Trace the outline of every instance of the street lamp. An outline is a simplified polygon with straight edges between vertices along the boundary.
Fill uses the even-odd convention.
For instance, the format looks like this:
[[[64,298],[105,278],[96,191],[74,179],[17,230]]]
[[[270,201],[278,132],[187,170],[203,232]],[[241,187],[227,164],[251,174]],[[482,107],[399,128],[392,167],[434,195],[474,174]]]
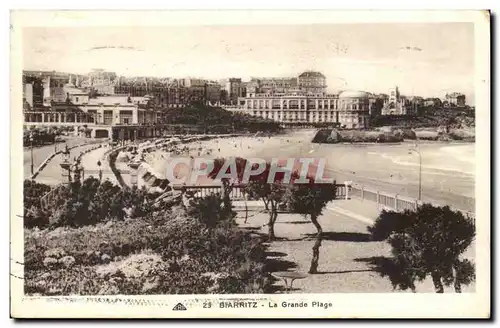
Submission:
[[[58,134],[56,133],[54,133],[54,152],[57,152],[57,147],[58,149],[57,144],[57,138]]]
[[[102,164],[100,160],[97,161],[97,165],[99,168],[99,180],[101,183],[102,177],[102,171],[101,166]]]
[[[422,172],[422,158],[421,154],[418,150],[414,149],[409,149],[409,154],[413,154],[411,153],[413,152],[419,155],[419,187],[418,200],[421,201],[421,196],[422,188],[421,184]]]
[[[63,182],[64,180],[64,178],[67,177],[68,185],[71,181],[71,176],[70,172],[71,168],[71,164],[69,162],[69,149],[68,151],[67,146],[66,144],[66,149],[63,154],[63,161],[60,165],[62,172]]]

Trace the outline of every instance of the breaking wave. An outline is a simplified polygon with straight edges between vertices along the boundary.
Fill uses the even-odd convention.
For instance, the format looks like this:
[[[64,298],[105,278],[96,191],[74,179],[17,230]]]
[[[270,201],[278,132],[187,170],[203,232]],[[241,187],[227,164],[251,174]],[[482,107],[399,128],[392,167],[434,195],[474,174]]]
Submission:
[[[425,149],[421,150],[422,154],[422,166],[424,169],[445,171],[450,172],[459,172],[463,174],[475,176],[475,150],[474,145],[461,145],[459,146],[448,146],[437,149]],[[407,166],[419,166],[417,155],[411,154],[380,153],[382,154],[379,154],[382,158],[390,160],[395,164]]]

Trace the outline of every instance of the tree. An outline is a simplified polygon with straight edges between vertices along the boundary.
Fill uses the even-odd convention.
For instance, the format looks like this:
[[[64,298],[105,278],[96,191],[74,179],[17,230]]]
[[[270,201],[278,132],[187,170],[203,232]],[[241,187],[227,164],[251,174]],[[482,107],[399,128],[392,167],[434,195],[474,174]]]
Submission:
[[[460,293],[462,285],[469,285],[475,278],[474,263],[460,257],[471,244],[475,236],[475,228],[473,220],[460,212],[451,210],[448,206],[438,207],[428,204],[424,204],[415,211],[393,212],[383,211],[369,230],[374,240],[387,240],[392,247],[393,260],[395,273],[404,277],[404,283],[398,282],[397,286],[402,289],[410,288],[415,292],[415,282],[423,280],[430,275],[437,293],[444,293],[444,286],[454,285],[455,292]]]
[[[247,160],[241,157],[237,157],[233,160],[229,161],[223,158],[218,158],[214,160],[214,167],[207,177],[214,179],[221,176],[225,174],[231,174],[232,178],[224,177],[221,178],[222,188],[222,195],[223,203],[225,208],[230,209],[231,207],[230,196],[231,192],[235,185],[241,185],[244,176],[245,168],[247,164]],[[246,205],[246,195],[244,192],[245,200],[245,207]],[[235,172],[231,171],[235,168]]]
[[[270,183],[269,179],[269,175],[271,171],[271,164],[266,162],[266,168],[262,173],[251,177],[248,182],[244,187],[245,192],[249,197],[254,198],[261,199],[264,203],[269,213],[268,230],[268,239],[272,242],[275,238],[274,225],[277,219],[279,207],[283,201],[286,189],[287,188],[284,182],[285,173],[281,172],[276,173],[273,180]]]
[[[212,130],[216,125],[218,130],[226,132],[245,131],[256,132],[259,130],[264,130],[272,132],[276,132],[280,130],[279,123],[271,120],[240,113],[232,113],[221,108],[206,106],[201,104],[197,104],[180,109],[168,110],[164,113],[164,121],[170,124],[194,125],[203,130]]]
[[[326,205],[335,198],[336,192],[335,184],[319,183],[314,182],[314,178],[308,176],[309,183],[298,184],[292,182],[287,190],[285,197],[288,208],[293,212],[305,215],[305,216],[309,215],[311,221],[317,230],[316,239],[315,243],[312,249],[313,253],[309,273],[314,274],[318,272],[319,252],[321,245],[323,231],[318,219]]]

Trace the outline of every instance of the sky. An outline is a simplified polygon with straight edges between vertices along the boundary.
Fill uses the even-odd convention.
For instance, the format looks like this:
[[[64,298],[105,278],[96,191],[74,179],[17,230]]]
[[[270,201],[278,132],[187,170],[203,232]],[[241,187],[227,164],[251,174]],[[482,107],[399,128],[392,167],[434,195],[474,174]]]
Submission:
[[[388,93],[388,89],[397,85],[403,95],[439,96],[455,91],[466,94],[469,103],[473,102],[474,80],[474,25],[470,23],[382,24],[277,25],[197,26],[134,27],[75,27],[23,28],[23,68],[29,70],[51,70],[84,74],[95,68],[100,68],[128,76],[193,77],[216,79],[239,77],[247,80],[253,77],[279,77],[296,76],[306,70],[321,71],[327,78],[328,91],[335,92],[342,90],[361,90],[379,93]]]

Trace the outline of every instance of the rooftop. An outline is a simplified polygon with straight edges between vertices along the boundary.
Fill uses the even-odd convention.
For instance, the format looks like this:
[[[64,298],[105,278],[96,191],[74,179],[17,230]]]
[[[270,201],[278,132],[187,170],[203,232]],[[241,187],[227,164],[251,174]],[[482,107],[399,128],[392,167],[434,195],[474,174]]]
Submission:
[[[249,95],[246,96],[248,97],[242,97],[245,98],[251,98],[249,99],[258,98],[269,98],[271,99],[288,98],[294,97],[299,98],[316,98],[320,99],[327,98],[336,98],[339,96],[336,94],[314,93],[297,92],[293,93],[294,92],[289,92],[287,93],[257,93]]]
[[[70,85],[67,85],[63,87],[63,91],[66,93],[68,93],[71,95],[89,95],[87,94],[89,93],[84,90],[82,90]]]
[[[101,97],[93,98],[89,99],[89,105],[101,105],[99,104],[106,105],[134,105],[138,100],[134,99],[137,98],[143,99],[143,97],[131,97],[132,102],[130,104],[128,101],[128,97],[126,96],[105,96]]]
[[[344,91],[339,94],[339,98],[367,98],[369,94],[363,91],[356,91],[346,90],[348,91]]]
[[[313,71],[308,71],[301,73],[299,76],[299,78],[325,78],[325,77],[322,73]]]
[[[446,98],[453,98],[461,96],[465,96],[463,94],[456,92],[454,92],[450,94],[446,94]]]

